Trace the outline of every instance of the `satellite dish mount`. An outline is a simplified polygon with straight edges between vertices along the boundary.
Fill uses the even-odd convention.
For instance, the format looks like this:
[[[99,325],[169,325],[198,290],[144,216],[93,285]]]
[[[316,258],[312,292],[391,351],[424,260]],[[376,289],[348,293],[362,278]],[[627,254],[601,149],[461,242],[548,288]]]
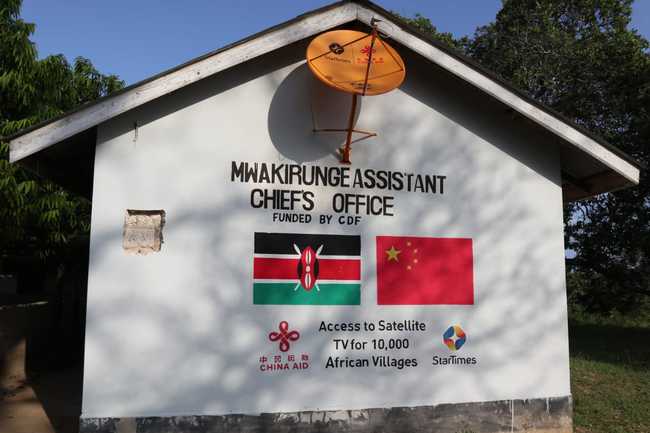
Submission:
[[[315,124],[313,132],[346,132],[345,145],[338,150],[341,163],[350,164],[351,144],[377,135],[376,133],[355,129],[354,122],[359,96],[376,95],[388,92],[401,84],[405,76],[404,62],[396,51],[381,38],[377,29],[377,20],[373,18],[371,22],[372,29],[370,34],[349,30],[338,30],[321,34],[312,41],[307,49],[307,62],[311,70],[318,79],[333,88],[352,94],[352,101],[346,129],[318,129]],[[362,137],[352,140],[353,133],[362,134]]]

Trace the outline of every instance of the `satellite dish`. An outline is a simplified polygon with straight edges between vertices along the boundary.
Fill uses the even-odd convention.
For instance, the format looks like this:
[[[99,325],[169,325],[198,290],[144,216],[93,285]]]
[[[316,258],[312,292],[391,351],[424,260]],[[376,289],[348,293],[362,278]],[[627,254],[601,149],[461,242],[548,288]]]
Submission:
[[[314,130],[314,132],[347,132],[346,146],[339,150],[342,163],[350,164],[351,143],[376,135],[376,134],[353,129],[354,117],[356,109],[358,95],[364,96],[377,95],[385,93],[398,87],[403,81],[405,77],[405,68],[404,63],[398,53],[379,36],[374,20],[371,34],[350,30],[336,30],[322,34],[313,39],[307,49],[307,64],[314,75],[321,81],[333,88],[352,94],[352,105],[347,129]],[[364,137],[352,141],[352,132],[362,133]]]
[[[376,95],[385,93],[398,87],[403,81],[405,77],[405,70],[404,63],[398,53],[374,32],[370,34],[351,30],[336,30],[319,35],[309,45],[307,49],[307,59],[308,65],[317,78],[330,86],[342,91],[362,95]]]

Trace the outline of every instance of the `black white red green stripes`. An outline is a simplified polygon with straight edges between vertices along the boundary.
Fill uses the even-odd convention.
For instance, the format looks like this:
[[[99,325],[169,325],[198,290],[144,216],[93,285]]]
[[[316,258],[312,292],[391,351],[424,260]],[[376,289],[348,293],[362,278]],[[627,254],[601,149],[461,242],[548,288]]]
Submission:
[[[255,233],[254,247],[253,286],[253,304],[298,305],[360,305],[360,236],[342,235],[325,235],[281,233]]]

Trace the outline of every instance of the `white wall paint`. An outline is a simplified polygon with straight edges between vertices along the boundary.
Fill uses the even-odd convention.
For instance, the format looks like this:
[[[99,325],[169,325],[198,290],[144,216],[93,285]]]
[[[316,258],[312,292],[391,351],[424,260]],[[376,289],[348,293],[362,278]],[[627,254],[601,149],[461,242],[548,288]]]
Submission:
[[[250,185],[230,182],[230,161],[235,160],[337,165],[336,157],[322,149],[336,145],[329,136],[312,136],[309,107],[313,93],[324,95],[299,57],[303,47],[289,47],[273,57],[250,62],[127,113],[100,126],[95,167],[83,400],[83,417],[243,413],[426,405],[442,403],[569,395],[568,349],[562,223],[559,150],[525,125],[512,122],[495,103],[416,57],[407,56],[407,80],[401,89],[382,96],[364,98],[357,126],[380,134],[353,147],[353,166],[447,175],[444,196],[395,192],[396,217],[364,217],[362,227],[272,224],[270,212],[249,208]],[[257,231],[361,234],[362,240],[362,299],[360,307],[252,306],[253,233]],[[377,307],[374,236],[399,235],[474,238],[475,306]],[[427,324],[427,332],[409,336],[420,366],[403,370],[324,370],[323,363],[334,350],[329,337],[316,332],[320,321],[342,321],[419,319]],[[162,252],[143,257],[125,255],[121,246],[123,216],[126,209],[165,209],[167,217]],[[305,372],[259,373],[259,355],[274,353],[267,336],[284,319],[302,332],[295,349],[312,357],[311,368]],[[448,355],[441,333],[451,324],[460,324],[468,334],[468,342],[457,354],[479,358],[477,366],[431,367],[431,355]],[[324,213],[335,188],[312,188],[321,199],[314,214]],[[136,120],[141,125],[134,143],[132,125]],[[347,105],[329,114],[345,117]]]

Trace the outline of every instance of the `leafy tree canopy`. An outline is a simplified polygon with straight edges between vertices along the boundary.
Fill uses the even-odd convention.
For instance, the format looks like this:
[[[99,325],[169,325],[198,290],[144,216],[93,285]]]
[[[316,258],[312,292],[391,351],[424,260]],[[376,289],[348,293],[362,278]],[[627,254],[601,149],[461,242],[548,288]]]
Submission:
[[[124,83],[114,75],[104,75],[97,71],[88,59],[78,57],[71,66],[63,55],[49,56],[39,61],[35,47],[30,38],[36,26],[20,19],[21,0],[0,0],[0,135],[5,137],[32,125],[58,115],[123,87]],[[0,140],[0,264],[4,256],[46,257],[59,250],[75,237],[88,232],[90,204],[86,200],[71,194],[14,164],[8,164],[8,143]]]

